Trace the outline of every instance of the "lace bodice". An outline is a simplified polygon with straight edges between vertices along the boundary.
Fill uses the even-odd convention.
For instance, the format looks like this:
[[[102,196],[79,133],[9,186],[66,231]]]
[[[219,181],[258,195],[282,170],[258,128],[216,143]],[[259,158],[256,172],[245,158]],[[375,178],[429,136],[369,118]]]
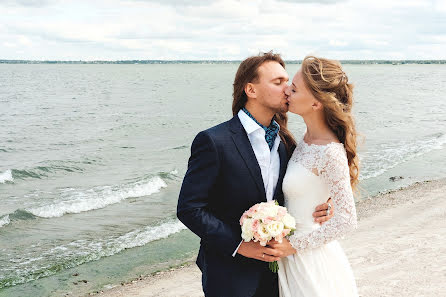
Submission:
[[[297,230],[289,239],[293,247],[299,252],[318,247],[328,242],[339,238],[352,229],[356,229],[357,221],[355,205],[351,187],[347,157],[343,144],[339,143],[330,143],[326,145],[308,145],[302,139],[292,154],[283,183],[283,189],[285,197],[285,205],[290,213],[295,217],[297,224]],[[327,201],[331,196],[334,207],[334,216],[321,226],[314,222],[312,215],[316,206]]]

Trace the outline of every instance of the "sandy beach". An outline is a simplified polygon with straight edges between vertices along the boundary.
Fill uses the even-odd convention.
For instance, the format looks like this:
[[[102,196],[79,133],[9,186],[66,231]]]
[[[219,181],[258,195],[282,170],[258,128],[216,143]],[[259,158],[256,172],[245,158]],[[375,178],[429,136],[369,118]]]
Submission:
[[[395,296],[446,296],[446,179],[442,180],[418,183],[403,189],[383,194],[357,202],[357,209],[359,225],[357,230],[341,241],[343,247],[351,263],[356,278],[360,296],[364,297]],[[134,297],[138,296],[143,297],[198,297],[203,296],[201,289],[201,273],[193,263],[183,267],[136,280],[113,288],[103,292],[88,294],[98,296],[115,297],[119,296]]]

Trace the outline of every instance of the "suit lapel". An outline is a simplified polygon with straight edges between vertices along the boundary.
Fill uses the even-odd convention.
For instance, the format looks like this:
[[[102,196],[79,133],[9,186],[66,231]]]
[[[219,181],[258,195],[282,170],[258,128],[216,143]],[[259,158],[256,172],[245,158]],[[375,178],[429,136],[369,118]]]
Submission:
[[[261,195],[261,199],[259,200],[266,202],[265,188],[263,183],[263,179],[261,174],[261,170],[252,147],[250,142],[244,129],[237,115],[231,120],[232,138],[237,149],[244,161],[249,170],[251,175],[254,180]]]

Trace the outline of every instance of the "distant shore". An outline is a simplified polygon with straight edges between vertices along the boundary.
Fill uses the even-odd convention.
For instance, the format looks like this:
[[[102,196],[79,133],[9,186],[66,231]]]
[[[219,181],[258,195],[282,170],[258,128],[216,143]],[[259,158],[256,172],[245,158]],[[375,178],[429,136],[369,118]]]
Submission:
[[[349,236],[340,241],[351,263],[361,297],[384,296],[442,296],[446,290],[446,244],[444,240],[446,236],[446,179],[417,183],[406,188],[381,194],[357,203],[357,210],[359,221],[359,228]],[[92,295],[110,297],[126,296],[131,297],[141,296],[150,297],[202,297],[201,284],[201,274],[196,265],[190,263],[179,268],[158,273],[122,284],[106,291],[93,292],[85,296]]]
[[[0,64],[240,64],[242,60],[115,60],[111,61],[103,60],[95,60],[87,61],[77,60],[79,61],[71,60],[30,60],[0,60]],[[415,64],[446,64],[446,60],[339,60],[343,64],[387,64],[392,65]],[[301,64],[302,60],[286,60],[285,64]]]

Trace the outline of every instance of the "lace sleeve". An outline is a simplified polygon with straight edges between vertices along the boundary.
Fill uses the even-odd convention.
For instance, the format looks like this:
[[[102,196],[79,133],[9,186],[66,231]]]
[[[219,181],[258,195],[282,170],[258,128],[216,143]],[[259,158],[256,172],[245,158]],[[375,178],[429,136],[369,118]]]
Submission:
[[[326,222],[319,228],[307,234],[297,234],[290,236],[289,240],[292,246],[299,252],[304,250],[318,247],[333,240],[341,237],[351,230],[356,229],[357,225],[357,219],[354,199],[350,182],[348,163],[345,151],[342,145],[338,144],[329,144],[325,150],[318,166],[319,173],[326,183],[329,189],[330,196],[334,206],[334,215],[330,220]]]

